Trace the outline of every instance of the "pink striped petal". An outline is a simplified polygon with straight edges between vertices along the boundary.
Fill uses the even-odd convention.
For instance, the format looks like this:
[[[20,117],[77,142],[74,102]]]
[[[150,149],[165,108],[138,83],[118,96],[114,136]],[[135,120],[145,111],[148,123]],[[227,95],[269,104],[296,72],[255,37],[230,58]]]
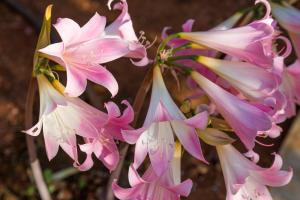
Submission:
[[[81,32],[80,31],[80,27],[76,22],[71,19],[67,18],[58,18],[57,21],[57,23],[53,25],[59,34],[62,40],[65,44],[71,43],[74,38],[75,40],[77,33]]]
[[[69,46],[64,56],[67,58],[68,62],[75,63],[88,64],[86,65],[93,63],[97,64],[98,63],[106,63],[119,58],[126,55],[129,51],[129,48],[128,43],[120,39],[114,38],[97,38],[99,39],[95,39],[87,41],[83,43],[71,46]]]
[[[179,121],[172,121],[171,123],[174,131],[180,142],[183,146],[191,155],[200,160],[206,163],[207,163],[203,155],[200,143],[199,138],[194,128],[192,128]]]
[[[188,179],[183,182],[179,184],[169,188],[168,189],[172,191],[172,192],[182,196],[188,197],[189,193],[190,194],[193,184],[192,180],[190,179]]]
[[[105,26],[106,24],[106,17],[101,16],[96,12],[92,18],[82,27],[81,28],[79,36],[78,41],[82,42],[97,38],[98,38],[103,35]]]
[[[248,149],[253,149],[255,142],[255,138],[257,134],[257,131],[265,131],[270,129],[272,125],[269,116],[264,112],[260,110],[254,106],[246,102],[239,99],[235,96],[226,91],[203,76],[198,73],[192,72],[192,77],[207,94],[210,98],[216,105],[217,109],[225,119]]]
[[[245,95],[250,98],[258,99],[261,98],[266,97],[273,93],[277,89],[278,85],[277,80],[275,75],[267,70],[249,63],[243,62],[231,61],[223,60],[200,56],[198,59],[198,61],[206,66],[220,76],[230,83],[233,87],[237,89]]]
[[[208,112],[206,111],[202,111],[204,112],[199,113],[196,115],[192,117],[185,120],[184,121],[186,124],[192,127],[202,129],[200,130],[204,130],[207,126],[208,122]]]
[[[263,66],[270,67],[272,66],[272,58],[266,54],[263,43],[265,39],[273,36],[274,30],[272,26],[268,24],[263,21],[257,21],[242,27],[234,28],[226,30],[213,30],[205,32],[180,33],[180,37],[182,38],[208,47],[225,53],[232,56]]]

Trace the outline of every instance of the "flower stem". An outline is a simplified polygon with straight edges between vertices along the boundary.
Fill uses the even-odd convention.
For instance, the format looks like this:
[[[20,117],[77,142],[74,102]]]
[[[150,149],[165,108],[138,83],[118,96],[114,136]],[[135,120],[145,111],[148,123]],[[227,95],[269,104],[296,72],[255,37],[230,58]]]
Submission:
[[[135,117],[133,123],[132,122],[133,127],[136,127],[137,125],[141,110],[144,103],[145,98],[151,87],[152,81],[153,67],[151,67],[147,72],[141,85],[137,93],[133,104],[133,108],[135,112]],[[125,143],[124,143],[123,147],[120,151],[120,158],[119,163],[116,169],[112,173],[110,177],[107,185],[107,189],[106,200],[114,200],[114,195],[111,187],[114,180],[119,180],[123,167],[126,156],[129,148],[129,144]]]
[[[36,152],[36,148],[33,137],[27,134],[26,135],[26,140],[30,163],[33,174],[34,180],[36,184],[36,186],[39,192],[40,196],[42,200],[51,200],[51,197],[46,184],[42,175],[42,171],[41,168]],[[31,77],[29,84],[29,86],[26,99],[25,112],[25,125],[26,129],[31,127],[32,125],[33,118],[32,114],[33,110],[34,98],[36,89],[36,85],[35,78]]]
[[[173,61],[180,60],[184,60],[188,59],[192,60],[196,60],[199,56],[195,55],[184,55],[180,56],[176,56],[168,58],[168,60],[166,61],[172,62]]]

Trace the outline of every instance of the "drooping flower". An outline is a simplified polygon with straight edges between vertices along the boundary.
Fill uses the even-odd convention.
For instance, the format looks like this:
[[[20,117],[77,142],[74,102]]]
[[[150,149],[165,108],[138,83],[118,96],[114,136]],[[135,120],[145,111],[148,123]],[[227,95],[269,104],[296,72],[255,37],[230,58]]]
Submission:
[[[142,178],[133,166],[130,167],[128,177],[131,188],[123,188],[119,186],[114,181],[112,188],[115,195],[118,199],[123,200],[146,200],[150,199],[157,200],[180,200],[180,196],[188,196],[191,190],[192,186],[192,181],[189,179],[181,183],[180,170],[180,157],[181,152],[175,152],[175,156],[174,159],[166,171],[160,176],[157,175],[151,166],[147,169]],[[180,153],[179,156],[177,155],[178,153]]]
[[[118,38],[103,38],[104,30],[106,23],[106,18],[101,16],[97,12],[82,28],[73,20],[66,18],[58,19],[58,22],[54,26],[58,32],[62,40],[62,42],[52,44],[38,51],[44,54],[50,59],[65,67],[67,74],[67,82],[65,92],[67,95],[74,97],[81,95],[85,90],[88,79],[107,88],[114,97],[118,90],[118,85],[112,74],[104,67],[98,64],[105,63],[117,59],[129,53],[129,46],[125,41]]]
[[[56,155],[60,146],[74,161],[74,165],[81,170],[88,170],[94,163],[88,155],[86,159],[82,165],[78,161],[77,140],[76,136],[80,136],[87,142],[91,140],[97,142],[98,147],[96,156],[105,163],[107,167],[112,170],[118,161],[118,151],[112,135],[109,131],[113,130],[110,127],[116,128],[121,126],[128,129],[129,127],[128,123],[124,120],[125,123],[120,122],[118,126],[112,122],[116,116],[109,117],[106,113],[99,111],[78,98],[74,98],[66,96],[56,90],[44,75],[38,75],[37,78],[39,87],[40,99],[40,114],[38,123],[28,130],[24,131],[24,132],[33,136],[37,136],[43,130],[46,151],[49,160],[53,159]],[[107,161],[108,157],[115,162]],[[123,118],[133,118],[128,115]],[[119,129],[119,135],[121,130]]]
[[[266,16],[263,19],[255,21],[247,25],[240,27],[223,30],[211,30],[204,32],[183,32],[178,34],[180,38],[188,40],[204,46],[227,54],[231,56],[236,57],[242,60],[247,61],[260,66],[267,67],[272,67],[272,52],[270,52],[270,45],[266,45],[266,41],[269,42],[273,39],[275,32],[273,25],[273,19],[269,17],[270,15],[270,7],[267,1],[261,0],[263,1],[257,1],[257,3],[261,2],[265,4],[267,8]]]
[[[129,57],[135,59],[141,59],[138,61],[131,60],[134,65],[139,66],[144,66],[148,64],[149,60],[147,56],[146,47],[150,44],[145,44],[141,43],[137,37],[133,28],[133,24],[130,16],[128,12],[128,5],[126,0],[121,0],[121,2],[116,3],[113,7],[113,9],[117,10],[121,10],[121,14],[119,16],[115,21],[105,28],[105,37],[109,38],[111,37],[116,38],[114,37],[120,38],[128,43],[130,51],[124,56]],[[110,9],[111,5],[112,1],[108,2],[108,6]]]
[[[241,154],[231,145],[221,145],[216,147],[219,156],[222,169],[224,176],[227,191],[227,195],[226,200],[239,200],[243,199],[264,200],[273,200],[266,186],[277,187],[283,186],[289,183],[291,179],[293,174],[292,170],[286,171],[280,170],[282,166],[282,160],[279,155],[275,154],[275,159],[272,166],[269,168],[262,168],[246,158]]]
[[[271,118],[266,113],[255,106],[251,104],[244,100],[242,100],[230,93],[223,89],[219,86],[206,78],[197,72],[193,71],[191,74],[191,76],[194,80],[208,96],[211,100],[216,106],[216,110],[223,116],[226,121],[232,128],[242,141],[249,150],[253,148],[255,144],[255,139],[258,131],[266,131],[270,129],[272,125]]]
[[[272,12],[272,13],[281,26],[287,30],[291,39],[293,43],[293,45],[298,57],[300,57],[300,11],[293,7],[287,4],[282,5],[275,3],[271,2]]]
[[[179,109],[172,99],[165,86],[161,72],[159,67],[155,65],[153,75],[153,82],[151,99],[147,115],[143,127],[136,130],[123,131],[123,136],[126,142],[132,144],[136,143],[133,167],[138,168],[144,160],[148,153],[149,155],[153,169],[159,177],[168,167],[172,159],[174,150],[174,134],[175,134],[185,149],[193,156],[200,160],[205,161],[202,152],[199,139],[197,134],[195,128],[203,129],[206,127],[208,120],[208,115],[206,111],[202,112],[191,118],[187,119]]]

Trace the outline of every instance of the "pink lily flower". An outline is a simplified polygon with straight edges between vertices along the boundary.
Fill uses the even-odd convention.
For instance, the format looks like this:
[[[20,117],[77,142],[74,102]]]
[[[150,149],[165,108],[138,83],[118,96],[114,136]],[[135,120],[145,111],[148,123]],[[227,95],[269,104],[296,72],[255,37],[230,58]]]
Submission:
[[[109,102],[105,104],[108,114],[106,124],[100,129],[100,133],[97,138],[85,138],[86,143],[80,146],[80,150],[88,155],[86,159],[88,165],[92,166],[93,164],[92,155],[94,154],[96,158],[102,161],[103,164],[111,171],[112,171],[116,168],[119,161],[119,154],[118,149],[114,141],[114,139],[123,141],[124,140],[121,134],[122,128],[127,130],[131,128],[129,125],[133,120],[134,116],[134,112],[130,104],[126,101],[121,102],[127,106],[122,115],[117,105],[112,102]]]
[[[123,188],[119,186],[114,182],[112,186],[113,191],[116,197],[121,200],[146,200],[150,199],[157,200],[180,200],[180,196],[188,196],[191,190],[192,186],[192,180],[188,179],[181,183],[181,171],[180,167],[181,163],[181,146],[178,150],[178,146],[176,144],[176,149],[174,154],[174,158],[170,164],[167,170],[160,176],[156,174],[151,165],[149,167],[141,178],[135,168],[131,165],[128,175],[129,181],[131,188]]]
[[[256,21],[244,26],[225,30],[211,30],[204,32],[185,32],[179,33],[179,37],[183,39],[189,40],[196,43],[215,50],[220,51],[229,55],[240,59],[246,61],[265,67],[272,67],[272,53],[269,48],[270,44],[265,44],[268,43],[274,38],[275,32],[273,25],[273,20],[270,16],[270,4],[266,1],[262,0],[260,1],[256,1],[257,4],[261,2],[265,4],[267,9],[266,15],[263,19]]]
[[[127,42],[129,46],[129,50],[131,50],[124,56],[129,57],[135,59],[141,59],[138,61],[131,60],[134,65],[139,66],[144,66],[148,64],[149,60],[147,56],[146,48],[149,44],[145,44],[139,42],[139,40],[136,35],[134,30],[131,18],[128,12],[128,5],[126,0],[121,0],[121,2],[116,3],[113,7],[113,9],[117,10],[121,10],[121,14],[119,16],[115,21],[105,28],[105,37],[110,38],[110,37],[115,38],[119,38]],[[110,8],[113,1],[109,1],[108,3],[108,7]]]
[[[288,171],[280,170],[282,166],[282,160],[279,155],[275,154],[275,159],[273,165],[269,168],[262,168],[246,158],[241,154],[231,145],[225,145],[221,146],[216,146],[217,150],[220,160],[225,181],[227,191],[227,195],[226,200],[239,200],[243,199],[264,200],[273,200],[266,186],[277,187],[283,186],[289,183],[292,177],[293,173],[292,168]]]
[[[272,9],[272,13],[281,26],[287,30],[291,39],[293,43],[293,45],[298,57],[300,57],[300,11],[293,7],[287,4],[282,5],[275,3],[272,2],[271,5]]]
[[[116,127],[116,121],[119,120],[116,115],[110,116],[94,108],[78,98],[74,98],[65,96],[54,88],[44,75],[38,75],[37,78],[39,87],[40,99],[40,114],[38,123],[28,130],[24,131],[26,133],[33,136],[39,135],[43,127],[43,132],[45,144],[46,152],[49,160],[51,160],[57,155],[60,146],[74,161],[74,166],[78,167],[81,170],[87,170],[94,164],[88,155],[83,164],[78,163],[77,141],[76,136],[80,136],[87,141],[91,140],[97,142],[98,150],[97,157],[104,162],[104,163],[109,169],[113,169],[117,163],[107,163],[108,157],[115,162],[118,162],[118,150],[112,136],[108,131],[112,131],[111,126],[115,129],[119,127],[130,128],[127,122],[132,118],[133,112],[131,108],[126,109],[131,111],[126,111],[127,115],[120,117],[120,119],[120,123]],[[121,130],[119,129],[119,135]]]
[[[88,79],[107,88],[111,92],[112,96],[116,95],[118,88],[117,82],[111,73],[104,67],[99,64],[111,61],[126,55],[129,51],[128,44],[123,40],[116,38],[103,38],[104,30],[106,22],[106,18],[101,16],[96,13],[82,28],[73,20],[66,18],[58,19],[58,22],[54,26],[62,39],[62,42],[56,43],[39,50],[39,52],[43,53],[50,59],[65,67],[67,74],[67,82],[65,90],[65,93],[72,97],[80,96],[85,90]]]
[[[148,153],[153,168],[158,176],[164,173],[168,167],[172,159],[174,150],[174,134],[176,135],[180,142],[187,151],[196,158],[205,162],[202,152],[199,139],[197,134],[195,128],[203,129],[206,127],[208,120],[208,113],[205,111],[191,118],[187,119],[179,109],[172,99],[164,83],[160,69],[158,66],[154,67],[152,93],[148,112],[143,127],[136,130],[129,130],[127,131],[123,130],[123,136],[126,142],[130,144],[136,144],[133,167],[138,168],[144,160]]]
[[[189,179],[181,183],[174,183],[171,170],[166,171],[162,176],[157,176],[153,169],[152,170],[151,165],[141,178],[135,168],[132,165],[129,170],[129,174],[128,176],[130,184],[132,188],[122,188],[114,182],[112,188],[116,197],[121,200],[144,200],[148,199],[163,200],[180,200],[180,196],[188,196],[191,190],[192,186],[192,181]]]
[[[232,94],[223,89],[219,86],[206,78],[197,72],[193,71],[190,75],[208,96],[212,102],[216,105],[216,109],[224,118],[227,122],[232,128],[239,137],[244,144],[249,150],[253,149],[255,143],[255,139],[258,131],[266,131],[270,129],[272,125],[271,118],[266,113],[255,106],[245,101],[240,99]]]
[[[199,56],[197,60],[200,63],[204,65],[211,70],[224,79],[233,87],[239,91],[249,99],[261,99],[269,96],[276,91],[278,87],[277,76],[271,72],[270,72],[265,69],[250,63],[244,62],[224,60],[216,59],[203,56]]]

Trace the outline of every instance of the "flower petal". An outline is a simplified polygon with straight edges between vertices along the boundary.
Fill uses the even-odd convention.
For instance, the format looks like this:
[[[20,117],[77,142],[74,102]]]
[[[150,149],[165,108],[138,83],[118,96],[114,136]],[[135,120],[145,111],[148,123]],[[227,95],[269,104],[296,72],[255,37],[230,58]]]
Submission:
[[[254,65],[249,63],[243,62],[231,61],[223,60],[200,56],[198,59],[198,61],[206,66],[220,76],[230,83],[233,87],[237,89],[245,95],[250,98],[258,99],[261,98],[266,97],[273,93],[277,89],[278,85],[276,80],[276,76],[272,73],[263,68]]]
[[[169,188],[168,189],[172,191],[172,192],[182,196],[188,197],[189,193],[190,194],[193,184],[192,180],[190,179],[188,179],[183,182],[177,185],[173,186]]]
[[[85,65],[93,64],[97,64],[106,63],[126,55],[129,51],[129,47],[127,42],[123,40],[116,38],[100,38],[96,39],[90,40],[80,44],[68,49],[66,56],[68,60],[68,62],[74,63],[87,64]]]
[[[67,82],[66,87],[64,93],[69,96],[72,97],[77,97],[81,95],[84,91],[86,87],[87,83],[86,77],[85,77],[83,73],[82,73],[74,67],[70,66],[68,66],[67,69]]]
[[[248,149],[253,149],[255,142],[255,138],[257,134],[257,131],[265,131],[270,129],[272,125],[270,117],[264,112],[252,105],[244,101],[237,98],[237,97],[226,91],[203,76],[198,73],[191,72],[192,77],[207,94],[210,98],[216,105],[217,109],[225,119]]]
[[[67,18],[58,18],[57,21],[57,23],[53,25],[59,34],[61,38],[65,45],[69,43],[75,38],[77,33],[80,32],[80,27],[76,22],[71,19]]]
[[[152,125],[149,130],[147,136],[147,146],[150,159],[152,165],[155,172],[158,176],[162,175],[168,168],[170,163],[172,160],[174,152],[174,138],[172,129],[169,122],[160,122]]]
[[[79,36],[78,41],[82,42],[90,40],[101,37],[103,34],[106,23],[106,17],[102,16],[101,16],[96,12],[92,18],[82,27],[81,28]]]
[[[204,157],[202,152],[200,143],[199,138],[197,134],[194,129],[195,128],[192,128],[179,121],[172,121],[171,123],[174,131],[180,142],[183,146],[191,155],[200,160],[206,163],[208,163],[207,162]]]

